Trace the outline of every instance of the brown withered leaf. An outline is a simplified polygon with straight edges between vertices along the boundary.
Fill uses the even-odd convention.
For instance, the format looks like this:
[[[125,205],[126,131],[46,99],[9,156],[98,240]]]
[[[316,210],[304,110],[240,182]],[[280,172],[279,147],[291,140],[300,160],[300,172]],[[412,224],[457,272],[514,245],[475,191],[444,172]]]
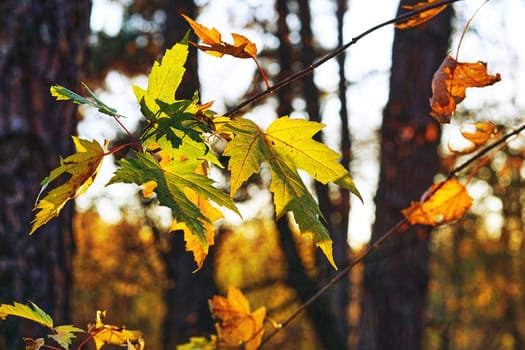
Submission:
[[[435,226],[451,222],[459,219],[472,205],[472,199],[469,195],[465,187],[456,179],[450,179],[444,182],[439,182],[432,185],[423,196],[422,201],[412,202],[410,207],[402,210],[402,213],[411,224],[419,224]],[[428,193],[433,193],[430,198],[426,198]],[[435,189],[440,186],[437,190]]]
[[[495,83],[501,80],[500,74],[492,75],[487,73],[487,64],[483,62],[479,61],[475,63],[468,63],[458,62],[448,54],[438,69],[435,73],[432,82],[432,90],[433,94],[430,100],[431,110],[430,115],[441,123],[450,123],[452,113],[455,111],[457,105],[465,99],[466,95],[466,88],[473,87],[484,87]]]
[[[260,74],[264,81],[268,89],[269,87],[269,82],[262,68],[256,58],[257,53],[257,49],[256,45],[244,36],[236,33],[231,33],[234,43],[232,44],[223,41],[220,32],[214,28],[210,29],[196,22],[186,15],[182,14],[182,17],[185,19],[202,42],[202,44],[198,44],[190,41],[191,44],[197,48],[209,54],[217,57],[221,57],[224,55],[229,55],[243,59],[250,58],[255,62]]]
[[[445,9],[449,5],[445,5],[433,8],[421,12],[401,22],[395,24],[395,28],[400,29],[406,29],[414,27],[424,23],[428,21],[436,16]],[[410,10],[417,10],[430,5],[434,3],[440,2],[442,0],[429,0],[425,2],[420,2],[414,5],[405,5],[401,7]]]

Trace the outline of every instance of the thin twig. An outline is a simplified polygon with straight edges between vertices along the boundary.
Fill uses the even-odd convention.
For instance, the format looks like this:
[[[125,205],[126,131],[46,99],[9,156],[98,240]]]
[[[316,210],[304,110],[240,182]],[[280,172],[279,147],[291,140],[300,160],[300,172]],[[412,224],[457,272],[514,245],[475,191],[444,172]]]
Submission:
[[[347,43],[341,46],[307,67],[267,88],[267,89],[245,100],[225,113],[224,116],[232,117],[244,107],[274,92],[311,73],[320,66],[331,59],[339,55],[367,35],[381,28],[391,24],[405,20],[413,16],[431,9],[454,3],[463,0],[445,0],[440,2],[431,4],[427,6],[407,12],[394,18],[372,27],[353,38]]]
[[[261,347],[280,331],[288,325],[312,304],[331,288],[339,281],[349,274],[352,268],[376,251],[386,241],[404,225],[408,223],[407,219],[403,218],[372,244],[358,256],[347,266],[343,269],[303,304],[297,309],[284,321],[268,335],[262,339],[260,346]],[[449,180],[457,176],[462,171],[474,162],[492,150],[504,144],[511,138],[521,133],[525,128],[525,124],[522,124],[521,126],[480,151],[457,167],[450,171],[446,179]],[[447,181],[442,181],[439,185],[434,188],[422,202],[428,201],[443,185]]]

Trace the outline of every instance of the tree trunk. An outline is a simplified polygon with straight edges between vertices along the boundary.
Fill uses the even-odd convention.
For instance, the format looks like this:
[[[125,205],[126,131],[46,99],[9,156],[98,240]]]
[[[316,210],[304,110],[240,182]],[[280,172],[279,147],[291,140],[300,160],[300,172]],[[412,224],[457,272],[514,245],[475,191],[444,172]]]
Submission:
[[[416,28],[395,32],[389,99],[384,111],[381,133],[381,165],[379,185],[375,200],[377,213],[371,242],[376,240],[401,219],[400,210],[409,206],[411,200],[417,200],[431,184],[439,163],[437,149],[440,134],[438,125],[428,116],[429,110],[428,98],[431,94],[431,78],[446,54],[451,28],[451,10],[447,9],[436,18],[425,24]],[[428,251],[427,247],[429,228],[416,226],[395,235],[366,261],[363,285],[362,313],[360,325],[360,338],[358,350],[396,349],[420,349],[423,332],[423,315],[427,290],[428,274]],[[418,1],[401,1],[401,5],[413,4]]]
[[[60,217],[54,219],[32,236],[28,235],[33,217],[32,208],[40,188],[40,182],[54,167],[58,166],[59,155],[66,156],[72,152],[71,135],[75,133],[77,108],[71,103],[56,102],[50,95],[49,89],[52,84],[64,85],[72,89],[78,89],[84,60],[89,29],[90,1],[55,0],[51,1],[24,1],[8,0],[0,3],[0,118],[0,302],[5,303],[33,301],[51,315],[57,324],[70,321],[70,294],[72,286],[72,257],[74,246],[71,229],[72,209],[70,204],[62,211]],[[22,336],[34,337],[41,336],[31,323],[10,319],[0,322],[0,349],[22,349]]]
[[[167,277],[170,282],[165,294],[166,312],[164,323],[164,349],[174,349],[177,345],[188,341],[191,336],[208,335],[214,332],[214,323],[208,305],[208,301],[213,295],[218,293],[216,284],[214,280],[214,249],[211,248],[202,269],[195,273],[191,273],[196,267],[191,253],[185,251],[185,244],[182,232],[173,232],[169,238],[167,251],[162,254],[166,269]],[[179,14],[183,13],[194,19],[197,15],[197,7],[193,1],[177,1],[165,0],[164,7],[168,16],[165,34],[165,46],[170,47],[182,39],[189,27],[187,23]],[[177,92],[177,98],[191,99],[194,93],[199,87],[197,64],[197,51],[191,48],[186,65],[186,72],[182,82]]]

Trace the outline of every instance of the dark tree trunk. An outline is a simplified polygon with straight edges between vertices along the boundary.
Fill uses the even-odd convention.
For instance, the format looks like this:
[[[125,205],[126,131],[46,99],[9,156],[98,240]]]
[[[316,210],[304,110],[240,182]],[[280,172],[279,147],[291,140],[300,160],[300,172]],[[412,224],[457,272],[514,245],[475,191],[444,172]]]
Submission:
[[[310,26],[311,19],[309,5],[302,0],[299,4],[299,16],[301,20],[301,34],[303,43],[303,47],[295,47],[290,43],[289,36],[290,32],[286,20],[289,10],[287,1],[276,1],[276,10],[278,17],[278,30],[277,34],[280,41],[278,56],[280,68],[279,81],[292,74],[292,65],[300,56],[306,66],[313,62],[315,55],[312,44],[313,38]],[[290,229],[287,216],[284,216],[277,221],[277,226],[279,233],[279,241],[287,262],[287,283],[296,290],[300,302],[304,303],[318,290],[319,286],[306,272],[302,262]],[[345,347],[345,336],[339,333],[337,327],[337,313],[333,312],[333,304],[329,297],[325,296],[310,306],[307,311],[320,342],[325,349],[340,349]],[[307,103],[307,112],[312,120],[318,121],[320,112],[319,92],[313,81],[313,76],[308,76],[303,82],[302,90],[293,89],[297,86],[287,86],[278,91],[279,104],[278,111],[279,116],[287,115],[292,112],[291,102],[294,96],[302,96]],[[331,210],[326,188],[323,187],[317,190],[321,208],[327,213]],[[332,266],[329,271],[333,271]]]
[[[50,96],[49,89],[52,84],[64,85],[72,89],[79,87],[89,29],[90,1],[55,0],[51,1],[27,1],[5,0],[0,3],[0,97],[0,302],[5,303],[33,301],[51,315],[57,324],[70,321],[70,293],[72,286],[72,256],[74,248],[71,228],[72,210],[70,204],[63,210],[59,218],[55,218],[32,236],[28,235],[33,216],[32,208],[40,188],[40,182],[58,163],[59,155],[66,156],[72,152],[71,135],[75,133],[76,119],[76,107],[71,103],[57,102]],[[21,336],[35,337],[41,336],[31,324],[10,319],[0,322],[0,349],[22,349]]]
[[[447,51],[451,27],[452,10],[448,9],[435,19],[419,27],[402,31],[396,31],[394,40],[389,99],[384,111],[381,133],[381,167],[379,185],[375,201],[377,214],[372,237],[373,242],[401,219],[400,210],[409,205],[411,200],[417,200],[431,184],[439,163],[437,152],[439,137],[439,126],[428,116],[429,110],[428,98],[431,94],[431,80],[434,72],[439,66]],[[400,349],[420,349],[423,331],[423,314],[427,292],[428,272],[428,228],[417,226],[395,235],[366,261],[363,289],[359,350]],[[401,5],[412,4],[418,1],[402,1]]]
[[[170,282],[165,294],[166,312],[164,324],[164,349],[174,349],[177,345],[188,341],[190,336],[208,335],[214,332],[213,320],[208,307],[208,301],[213,295],[218,293],[214,278],[214,251],[212,247],[202,269],[195,273],[191,273],[196,267],[191,253],[185,251],[185,244],[182,232],[174,232],[168,242],[168,250],[162,254],[166,269],[167,277]],[[189,27],[187,23],[179,14],[183,13],[194,19],[197,15],[197,8],[193,1],[177,1],[165,0],[164,7],[168,16],[165,33],[166,47],[170,47],[182,39]],[[199,87],[199,83],[197,67],[197,51],[190,47],[190,52],[185,66],[187,70],[177,94],[177,98],[191,99],[194,93]]]

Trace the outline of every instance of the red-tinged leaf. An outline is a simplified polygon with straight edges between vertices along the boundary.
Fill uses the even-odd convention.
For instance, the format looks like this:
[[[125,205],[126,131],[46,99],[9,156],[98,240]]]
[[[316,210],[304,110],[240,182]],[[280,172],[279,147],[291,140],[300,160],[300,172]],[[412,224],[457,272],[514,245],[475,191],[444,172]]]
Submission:
[[[263,323],[266,316],[266,311],[265,307],[261,307],[253,312],[250,311],[250,306],[248,300],[240,290],[234,287],[230,286],[228,290],[227,298],[215,295],[210,301],[210,307],[213,316],[217,321],[216,326],[218,337],[218,345],[229,347],[237,347],[241,344],[245,350],[255,350],[259,347],[263,333]]]
[[[395,24],[396,29],[406,29],[414,27],[422,24],[428,21],[436,16],[444,10],[448,5],[444,5],[437,7],[428,9],[416,14],[408,19],[401,22]],[[425,2],[420,2],[414,5],[405,5],[401,7],[410,10],[417,10],[428,6],[432,4],[439,2],[443,0],[429,0]]]
[[[412,202],[410,207],[402,210],[402,213],[411,224],[419,224],[435,226],[451,222],[460,219],[465,212],[472,206],[472,200],[464,186],[455,179],[450,179],[445,182],[435,183],[431,187],[423,196],[422,200],[417,202]],[[432,194],[430,198],[426,198],[428,193]]]
[[[449,55],[447,55],[438,70],[435,72],[432,83],[432,90],[433,94],[430,100],[431,110],[430,115],[441,123],[450,123],[451,116],[455,110],[457,105],[465,99],[466,95],[466,88],[473,87],[484,87],[495,83],[501,80],[500,74],[493,75],[487,74],[487,64],[483,62],[479,61],[475,63],[465,63],[459,62]]]

